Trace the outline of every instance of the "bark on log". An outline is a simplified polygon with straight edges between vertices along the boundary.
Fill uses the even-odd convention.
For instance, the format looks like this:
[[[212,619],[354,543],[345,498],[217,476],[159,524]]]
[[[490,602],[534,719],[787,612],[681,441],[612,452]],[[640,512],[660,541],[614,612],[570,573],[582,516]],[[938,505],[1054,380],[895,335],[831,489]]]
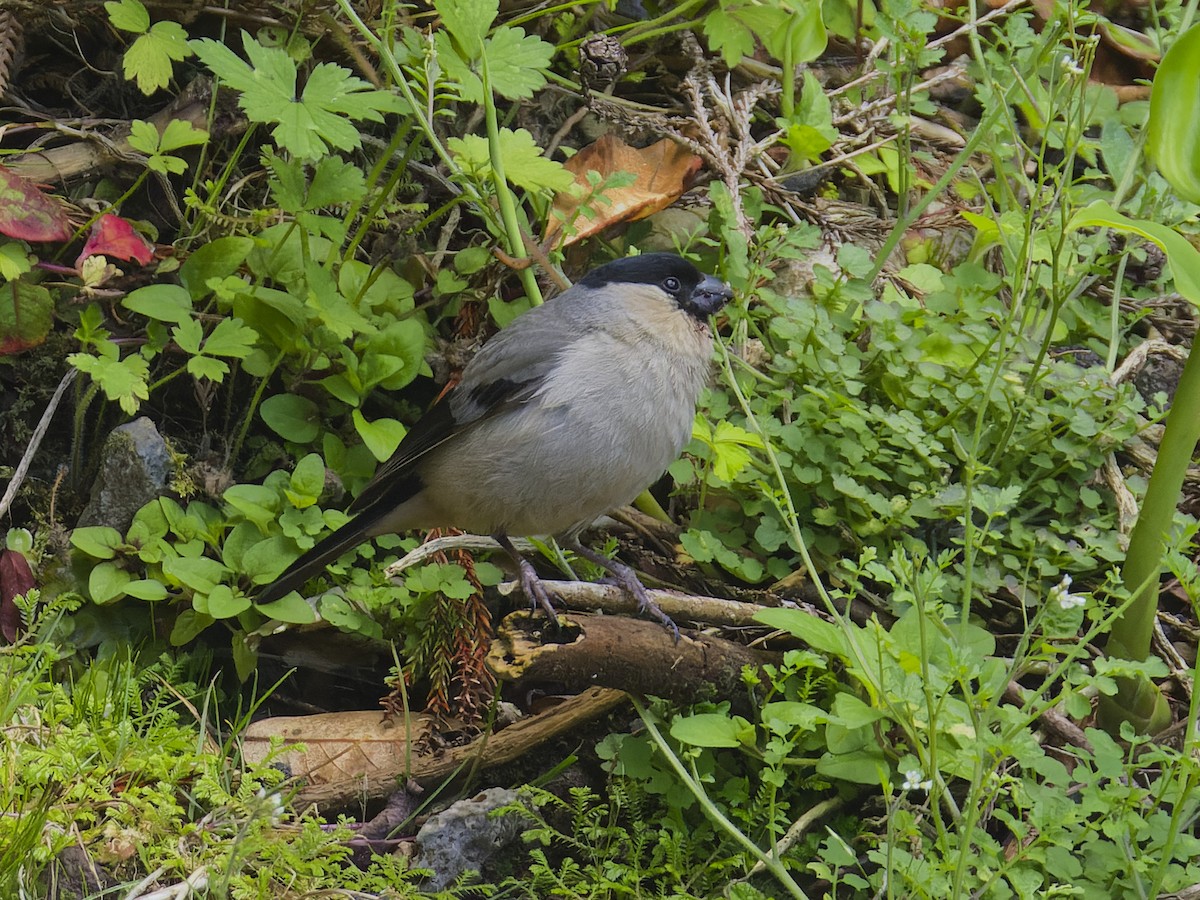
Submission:
[[[557,632],[542,615],[522,612],[509,615],[501,623],[485,664],[502,681],[551,683],[572,691],[599,685],[641,695],[653,695],[681,702],[728,699],[743,710],[752,702],[740,675],[744,667],[780,662],[781,654],[758,650],[708,634],[683,632],[677,645],[668,630],[658,623],[623,617],[560,613]]]

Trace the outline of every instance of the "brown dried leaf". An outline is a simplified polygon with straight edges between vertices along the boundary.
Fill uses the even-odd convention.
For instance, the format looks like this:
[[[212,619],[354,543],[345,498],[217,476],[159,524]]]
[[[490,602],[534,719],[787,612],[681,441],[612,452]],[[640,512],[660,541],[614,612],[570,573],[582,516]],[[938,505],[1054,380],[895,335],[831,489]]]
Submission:
[[[561,243],[566,246],[590,236],[617,222],[638,220],[666,208],[682,195],[702,163],[701,159],[669,139],[664,139],[646,148],[636,149],[610,134],[581,150],[564,164],[576,177],[572,191],[558,193],[553,204],[553,214],[546,237],[555,241],[567,225],[567,233]],[[628,173],[634,177],[633,183],[625,186],[604,188],[598,195],[588,177],[589,171],[599,174],[602,183],[616,173]]]

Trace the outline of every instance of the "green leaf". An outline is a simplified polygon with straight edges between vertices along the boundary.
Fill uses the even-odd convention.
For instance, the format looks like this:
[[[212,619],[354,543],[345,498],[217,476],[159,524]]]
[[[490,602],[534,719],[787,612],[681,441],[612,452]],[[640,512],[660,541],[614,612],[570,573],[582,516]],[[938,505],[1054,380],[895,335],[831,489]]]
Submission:
[[[254,673],[257,663],[257,649],[249,643],[244,632],[239,631],[232,634],[231,647],[236,671],[240,680],[244,682]]]
[[[377,460],[382,462],[390,457],[405,434],[404,426],[394,419],[384,418],[369,423],[358,408],[352,411],[352,418],[357,432]]]
[[[212,290],[210,283],[236,273],[254,247],[254,239],[247,237],[227,236],[215,239],[201,246],[186,259],[180,268],[179,275],[183,287],[194,302],[206,297]]]
[[[173,625],[169,640],[173,646],[181,646],[191,641],[215,622],[213,617],[190,609],[182,611]]]
[[[258,336],[254,330],[248,327],[239,318],[226,318],[220,320],[204,342],[203,348],[204,354],[240,358],[245,358],[251,351]]]
[[[211,594],[230,573],[227,567],[219,561],[205,557],[165,559],[162,564],[163,572],[194,591],[203,594]]]
[[[816,650],[835,655],[844,659],[850,656],[845,637],[839,627],[798,609],[773,608],[760,611],[755,616],[756,620],[770,627],[779,629],[790,633]]]
[[[561,164],[544,156],[529,132],[523,129],[513,130],[502,128],[499,133],[500,153],[507,179],[516,185],[530,190],[557,191],[567,190],[575,178]],[[450,138],[448,147],[466,171],[480,180],[490,180],[492,171],[488,142],[486,138],[476,135],[468,135],[463,138]]]
[[[199,322],[189,316],[180,322],[178,326],[172,329],[172,338],[179,347],[186,352],[193,355],[200,353],[203,336],[203,329]]]
[[[144,34],[150,26],[150,17],[144,5],[138,0],[110,0],[104,4],[110,22],[116,28],[138,34]]]
[[[816,764],[816,772],[828,778],[858,784],[880,786],[889,771],[889,762],[880,748],[865,748],[856,752],[844,754],[824,753]]]
[[[53,321],[54,301],[48,290],[40,285],[31,284],[24,280],[16,280],[4,285],[0,295],[0,356],[19,352],[42,343],[49,333]]]
[[[554,54],[555,46],[534,35],[526,35],[521,28],[501,27],[483,43],[487,61],[489,82],[494,93],[511,100],[528,98],[545,84],[545,72]],[[444,31],[435,34],[435,45],[445,80],[454,87],[464,102],[482,104],[484,98],[481,74],[482,65],[477,59],[465,60],[456,51],[449,36]]]
[[[1104,201],[1096,201],[1073,216],[1067,225],[1069,231],[1085,227],[1111,227],[1126,232],[1137,234],[1153,242],[1165,252],[1178,292],[1195,305],[1200,305],[1200,253],[1181,235],[1173,229],[1149,220],[1134,220],[1119,213]]]
[[[727,67],[731,68],[739,63],[744,56],[753,55],[755,44],[754,37],[750,31],[732,15],[723,8],[718,8],[706,16],[702,25],[702,30],[708,40],[711,49],[721,54]]]
[[[88,587],[89,593],[94,603],[102,605],[115,601],[126,594],[124,588],[132,579],[130,573],[109,562],[102,562],[93,568],[89,576]]]
[[[1192,203],[1200,203],[1200,25],[1194,25],[1174,42],[1162,60],[1154,77],[1150,101],[1150,109],[1146,132],[1148,156],[1166,180],[1179,194]]]
[[[483,40],[494,22],[499,12],[499,0],[435,0],[434,7],[440,18],[444,29],[453,39],[468,60],[474,60],[480,56]]]
[[[762,724],[776,734],[786,735],[794,729],[810,731],[831,719],[829,712],[811,704],[795,701],[776,701],[764,705],[761,709]]]
[[[193,309],[192,298],[184,288],[173,284],[153,284],[134,290],[122,299],[122,305],[131,311],[157,321],[179,323],[191,320]]]
[[[70,542],[73,546],[87,554],[98,559],[113,559],[117,554],[117,550],[125,545],[121,535],[116,529],[106,526],[86,526],[74,529],[71,533]]]
[[[291,503],[298,509],[303,509],[315,504],[324,489],[326,472],[324,462],[319,454],[311,453],[300,460],[291,474],[290,487],[285,493]]]
[[[173,62],[181,61],[191,55],[186,32],[177,22],[161,21],[154,24],[147,33],[143,34],[126,50],[123,61],[123,72],[126,80],[134,80],[142,93],[150,95],[169,84],[173,71]]]
[[[32,270],[31,258],[23,242],[11,241],[0,245],[0,279],[8,281],[14,281]]]
[[[229,369],[227,364],[211,357],[201,356],[194,356],[188,360],[186,367],[188,373],[197,379],[206,379],[218,383],[222,382]]]
[[[693,746],[715,748],[732,748],[744,745],[752,746],[754,742],[754,727],[745,718],[714,713],[704,713],[689,716],[677,717],[671,725],[670,732],[674,738],[682,743]]]
[[[161,601],[169,595],[165,586],[158,580],[144,579],[129,582],[125,587],[125,594],[146,601]]]
[[[223,495],[223,500],[265,532],[270,524],[275,521],[280,511],[280,497],[273,489],[260,485],[234,485],[227,489]]]
[[[314,402],[304,397],[288,394],[276,394],[266,399],[260,406],[260,414],[264,422],[274,431],[286,440],[303,444],[310,443],[315,440],[320,432],[321,418],[319,409]]]
[[[312,606],[294,590],[278,600],[264,604],[255,604],[255,608],[261,613],[270,618],[293,624],[310,624],[317,621],[318,617]]]
[[[369,83],[352,75],[347,69],[325,62],[313,69],[298,99],[296,95],[297,71],[295,63],[283,48],[266,47],[243,31],[243,45],[250,63],[244,62],[222,43],[209,39],[194,40],[190,44],[201,60],[230,87],[240,92],[239,105],[253,122],[278,123],[271,136],[280,147],[303,159],[317,159],[326,155],[330,147],[345,150],[358,148],[361,138],[355,120],[381,122],[384,113],[402,112],[405,107],[402,99],[385,91],[374,90]]]
[[[75,353],[67,357],[69,363],[92,378],[103,390],[109,400],[117,401],[126,414],[132,415],[137,411],[141,400],[148,399],[149,391],[147,380],[149,368],[148,361],[139,355],[132,355],[122,360],[105,357],[95,357],[85,353]]]
[[[195,126],[190,122],[184,119],[170,119],[159,138],[159,150],[167,152],[190,146],[201,145],[207,142],[209,138],[208,132]]]
[[[854,729],[864,727],[884,718],[884,714],[871,706],[856,696],[845,692],[839,692],[834,698],[832,709],[840,724],[847,729]]]
[[[275,580],[297,556],[295,542],[280,534],[275,534],[265,539],[260,539],[243,552],[240,562],[240,569],[255,584],[265,584]]]
[[[219,620],[232,618],[251,608],[252,602],[243,594],[234,592],[228,585],[220,584],[207,593],[205,604],[207,614]]]

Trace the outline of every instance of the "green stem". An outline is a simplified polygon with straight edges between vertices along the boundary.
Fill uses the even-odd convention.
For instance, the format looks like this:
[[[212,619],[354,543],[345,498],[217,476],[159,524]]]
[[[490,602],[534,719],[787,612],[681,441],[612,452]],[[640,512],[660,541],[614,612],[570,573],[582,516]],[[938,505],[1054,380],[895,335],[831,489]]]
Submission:
[[[1200,434],[1200,353],[1190,352],[1166,421],[1162,440],[1136,525],[1133,530],[1122,575],[1123,583],[1135,596],[1134,601],[1116,623],[1106,645],[1107,655],[1140,661],[1148,656],[1157,607],[1160,573],[1167,534],[1173,522],[1184,479]]]
[[[657,726],[642,703],[635,697],[631,697],[631,701],[652,739],[676,774],[688,788],[710,820],[746,850],[771,872],[792,897],[807,900],[807,896],[795,881],[777,856],[765,853],[732,823],[707,795],[699,781],[690,774],[658,730]]]
[[[484,109],[494,187],[503,225],[508,254],[517,259],[526,255],[520,222],[517,213],[515,200],[506,178],[501,151],[498,121],[493,92],[491,88],[487,57],[485,52],[481,57],[481,75],[483,83]],[[543,298],[536,280],[536,273],[532,266],[524,266],[519,273],[526,294],[534,306],[543,304]]]

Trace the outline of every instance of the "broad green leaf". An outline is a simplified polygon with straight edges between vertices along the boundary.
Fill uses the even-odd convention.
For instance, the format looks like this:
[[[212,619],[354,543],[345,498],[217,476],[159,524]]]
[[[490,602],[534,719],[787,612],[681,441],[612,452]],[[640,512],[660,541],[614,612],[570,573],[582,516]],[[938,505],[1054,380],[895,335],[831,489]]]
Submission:
[[[296,543],[280,534],[276,534],[264,539],[260,538],[257,542],[245,549],[240,559],[240,570],[256,584],[265,584],[277,578],[296,557]]]
[[[204,354],[242,358],[249,354],[258,336],[254,330],[246,326],[239,318],[225,318],[220,320],[202,345]]]
[[[191,641],[215,622],[211,616],[189,609],[181,612],[174,624],[169,639],[170,643],[174,646],[181,646]]]
[[[254,239],[247,237],[228,236],[218,238],[203,245],[189,255],[180,268],[179,275],[183,287],[191,298],[197,301],[206,297],[213,290],[209,282],[222,279],[237,272],[254,247]]]
[[[732,748],[744,745],[751,746],[754,742],[754,726],[741,716],[732,716],[715,713],[704,713],[676,718],[672,723],[669,733],[679,742],[693,746],[715,748]]]
[[[122,305],[134,312],[157,321],[179,323],[191,320],[193,309],[192,298],[187,290],[177,285],[169,284],[153,284],[133,290],[122,301]]]
[[[104,605],[120,598],[125,594],[125,587],[132,579],[130,573],[109,562],[102,562],[94,567],[89,575],[88,587],[91,598],[97,605]]]
[[[163,560],[162,567],[164,572],[184,585],[199,593],[210,594],[218,587],[229,573],[228,568],[220,562],[207,557],[181,558]]]
[[[864,748],[853,753],[841,754],[824,753],[815,765],[817,773],[834,780],[876,786],[880,785],[889,771],[888,761],[881,748]]]
[[[847,729],[854,729],[869,725],[885,717],[883,713],[875,709],[856,696],[845,692],[840,692],[835,695],[832,709],[840,724]]]
[[[319,454],[311,453],[300,460],[291,474],[290,487],[285,493],[291,503],[298,509],[304,509],[314,504],[320,496],[325,487],[325,465]]]
[[[168,591],[160,581],[149,579],[131,581],[125,585],[124,592],[129,596],[148,601],[160,601],[168,597]]]
[[[828,721],[830,717],[829,712],[811,704],[795,701],[776,701],[764,705],[761,709],[762,724],[777,734],[787,734],[793,729],[797,728],[807,731],[812,730]]]
[[[248,484],[230,486],[223,495],[223,500],[264,531],[275,521],[279,513],[280,499],[276,492],[265,486]]]
[[[755,44],[754,37],[744,25],[723,8],[718,8],[705,17],[702,28],[711,49],[721,54],[727,67],[732,67],[738,64],[744,56],[753,55]]]
[[[1169,184],[1183,197],[1193,203],[1200,203],[1200,25],[1194,25],[1173,43],[1160,64],[1153,81],[1146,135],[1148,156]],[[1194,303],[1200,298],[1192,297]]]
[[[813,615],[797,609],[773,608],[760,611],[755,616],[756,620],[768,626],[788,632],[803,641],[814,649],[843,658],[849,658],[850,654],[845,637],[838,626],[827,622]]]
[[[1193,304],[1200,305],[1200,253],[1185,238],[1172,228],[1146,220],[1134,220],[1118,212],[1105,202],[1095,201],[1072,217],[1068,225],[1069,231],[1085,227],[1110,227],[1126,232],[1137,234],[1153,242],[1164,251],[1173,275],[1176,289]]]
[[[218,383],[222,382],[229,369],[227,364],[215,358],[203,356],[194,356],[188,360],[186,367],[188,373],[197,379],[205,379]]]
[[[298,593],[293,591],[278,600],[265,604],[255,604],[255,608],[261,613],[270,618],[293,624],[309,624],[317,621],[318,617],[312,606]]]
[[[32,270],[32,263],[27,246],[22,242],[10,241],[0,245],[0,279],[7,281],[14,281]]]
[[[209,138],[208,132],[193,125],[185,119],[171,119],[164,128],[159,140],[159,148],[162,152],[166,152],[206,143]]]
[[[320,410],[314,402],[304,397],[288,394],[277,394],[265,399],[260,408],[260,413],[264,422],[274,431],[286,440],[303,444],[309,443],[315,440],[319,434],[321,421]]]
[[[87,554],[98,559],[111,559],[115,557],[118,549],[124,545],[124,541],[121,535],[116,529],[106,526],[87,526],[74,529],[70,537],[70,542],[73,546]]]
[[[235,593],[228,585],[220,584],[207,593],[205,604],[207,614],[217,619],[226,619],[234,617],[249,609],[252,604],[249,598],[239,593]]]
[[[534,35],[527,35],[521,28],[501,27],[484,43],[489,82],[494,93],[511,100],[529,98],[545,84],[545,72],[554,54],[555,46]],[[440,31],[435,37],[435,45],[446,82],[454,86],[462,100],[470,103],[483,104],[482,62],[476,60],[466,61],[456,52],[448,35]]]
[[[405,434],[404,426],[396,420],[389,418],[382,418],[369,423],[358,408],[352,411],[352,418],[357,432],[376,459],[382,462],[390,457]]]

